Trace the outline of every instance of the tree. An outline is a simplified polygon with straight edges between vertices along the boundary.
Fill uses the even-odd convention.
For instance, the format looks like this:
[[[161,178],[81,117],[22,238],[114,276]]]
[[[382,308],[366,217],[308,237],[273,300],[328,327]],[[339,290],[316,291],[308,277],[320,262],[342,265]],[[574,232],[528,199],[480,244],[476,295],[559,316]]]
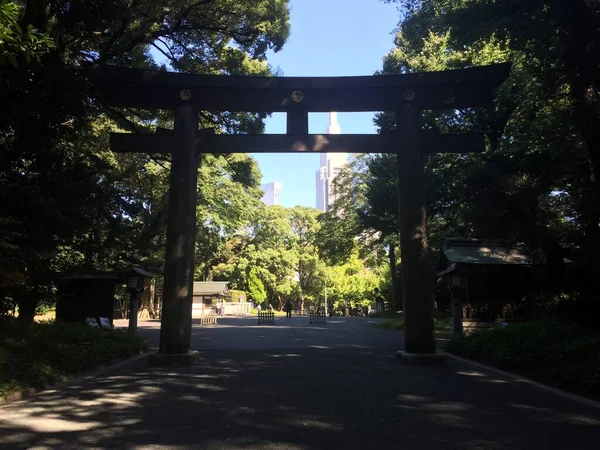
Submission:
[[[32,60],[39,61],[42,56],[50,51],[53,47],[53,43],[48,36],[38,31],[32,24],[26,23],[22,24],[22,9],[17,2],[5,1],[0,2],[0,69],[8,63],[16,70],[23,59],[28,65]]]
[[[20,316],[24,321],[31,321],[41,295],[51,297],[54,271],[83,263],[89,267],[104,268],[143,259],[159,265],[163,245],[168,159],[154,155],[113,155],[108,152],[108,132],[117,126],[130,131],[151,130],[155,125],[170,126],[172,118],[161,113],[108,108],[92,94],[80,68],[89,63],[115,64],[121,66],[218,74],[270,74],[265,58],[267,49],[279,50],[289,34],[288,0],[263,0],[241,3],[230,0],[194,0],[178,1],[134,0],[127,2],[112,0],[87,1],[37,0],[24,2],[20,13],[18,27],[54,43],[46,54],[36,53],[29,63],[1,67],[0,101],[5,107],[0,110],[0,193],[2,197],[0,231],[2,257],[0,297],[19,302]],[[201,126],[241,132],[261,132],[265,114],[234,113],[212,114],[201,112]],[[214,163],[230,166],[225,170],[234,186],[242,185],[251,190],[254,182],[246,182],[252,163],[243,157],[227,157]],[[199,240],[201,251],[213,246],[214,239]],[[218,213],[226,214],[222,208],[210,216],[212,223],[219,223]],[[11,33],[15,30],[14,23],[7,28]],[[3,39],[1,51],[8,51]],[[33,44],[33,38],[20,36]],[[31,46],[24,49],[24,60]]]
[[[255,304],[262,304],[266,300],[267,296],[264,286],[262,282],[258,277],[256,269],[251,269],[249,273],[248,280],[248,291],[251,298]]]
[[[549,270],[543,288],[550,297],[566,289],[563,256],[568,255],[595,267],[595,258],[586,252],[595,252],[598,239],[598,177],[593,176],[600,168],[596,161],[599,113],[597,96],[599,68],[594,57],[598,53],[597,37],[600,12],[596,1],[561,2],[552,0],[492,2],[477,0],[454,2],[440,0],[400,1],[405,10],[405,17],[399,26],[395,49],[385,58],[382,73],[402,73],[465,67],[512,60],[513,68],[508,80],[498,89],[495,107],[491,110],[424,112],[424,126],[456,131],[477,130],[486,133],[488,145],[485,154],[476,156],[440,155],[430,156],[427,164],[429,224],[433,243],[448,235],[507,238],[526,241],[532,249],[542,249]],[[393,116],[386,114],[378,117],[377,122],[383,130],[393,128]],[[597,291],[594,280],[590,279],[579,287],[580,295],[587,289],[584,284]]]

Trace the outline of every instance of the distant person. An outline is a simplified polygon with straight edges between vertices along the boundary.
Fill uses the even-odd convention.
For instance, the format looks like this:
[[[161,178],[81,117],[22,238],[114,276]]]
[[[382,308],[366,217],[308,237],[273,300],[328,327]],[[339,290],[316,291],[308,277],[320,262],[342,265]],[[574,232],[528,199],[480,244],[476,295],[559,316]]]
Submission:
[[[272,304],[269,304],[268,308],[270,312],[274,312],[272,311],[274,310]]]
[[[288,300],[285,304],[286,318],[291,319],[293,306],[290,300]]]
[[[262,309],[261,304],[258,304],[257,307],[257,311],[260,313]]]
[[[329,304],[328,308],[328,312],[329,318],[331,318],[333,314],[334,310],[333,304]]]

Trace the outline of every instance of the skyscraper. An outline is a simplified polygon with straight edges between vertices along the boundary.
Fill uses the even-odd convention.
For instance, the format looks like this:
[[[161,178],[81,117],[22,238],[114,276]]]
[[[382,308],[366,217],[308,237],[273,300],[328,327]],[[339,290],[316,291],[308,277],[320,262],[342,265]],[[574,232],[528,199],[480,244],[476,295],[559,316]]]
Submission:
[[[316,207],[320,210],[326,212],[335,201],[335,197],[333,181],[347,161],[347,153],[320,153],[320,167],[316,174]],[[326,134],[340,134],[341,130],[337,120],[337,112],[329,112],[329,123]]]
[[[269,183],[260,185],[260,189],[265,192],[262,198],[263,203],[268,206],[276,205],[280,205],[281,186],[281,182],[273,182]]]

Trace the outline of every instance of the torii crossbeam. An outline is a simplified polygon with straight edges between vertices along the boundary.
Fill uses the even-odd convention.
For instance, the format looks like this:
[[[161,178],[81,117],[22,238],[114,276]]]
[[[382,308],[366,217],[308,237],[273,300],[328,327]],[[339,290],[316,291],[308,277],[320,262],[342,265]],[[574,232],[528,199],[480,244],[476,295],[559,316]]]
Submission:
[[[108,66],[92,66],[87,69],[97,95],[109,106],[155,109],[170,109],[175,111],[174,131],[158,129],[155,134],[111,134],[111,150],[118,152],[172,153],[172,158],[162,317],[159,355],[185,355],[190,350],[198,153],[273,152],[301,152],[396,153],[398,158],[398,176],[402,277],[405,323],[405,346],[402,355],[422,357],[417,360],[428,361],[436,352],[433,322],[433,298],[427,237],[423,156],[428,153],[449,152],[459,153],[484,151],[483,137],[477,134],[441,135],[434,131],[423,131],[420,121],[421,110],[458,109],[488,106],[492,103],[494,89],[504,81],[511,69],[508,63],[452,71],[357,77],[257,77],[202,75],[130,69]],[[308,135],[308,112],[396,111],[397,131],[376,135]],[[287,112],[287,135],[223,135],[210,130],[198,130],[198,111]]]

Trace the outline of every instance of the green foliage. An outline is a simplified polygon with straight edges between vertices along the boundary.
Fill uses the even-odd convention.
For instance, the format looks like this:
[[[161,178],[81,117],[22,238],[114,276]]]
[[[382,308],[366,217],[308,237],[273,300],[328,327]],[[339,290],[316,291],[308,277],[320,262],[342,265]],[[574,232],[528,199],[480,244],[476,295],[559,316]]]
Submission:
[[[8,63],[15,69],[19,69],[19,62],[22,58],[28,64],[33,60],[38,62],[43,55],[47,53],[54,47],[50,37],[40,32],[30,24],[21,25],[22,7],[16,2],[3,0],[0,4],[0,69]]]
[[[374,317],[387,317],[392,316],[392,318],[388,318],[380,323],[374,325],[375,328],[393,330],[397,330],[404,331],[404,318],[402,313],[399,314],[395,313],[387,312],[385,313],[375,314]],[[447,314],[436,313],[434,319],[434,328],[437,333],[449,333],[451,329]]]
[[[255,304],[262,304],[266,300],[267,296],[264,286],[262,282],[258,277],[256,269],[251,269],[248,276],[248,290],[250,298]]]
[[[454,337],[448,342],[445,348],[450,352],[516,372],[557,387],[585,394],[600,394],[600,355],[597,350],[600,343],[600,334],[578,324],[556,320],[543,320],[529,323],[513,324],[506,328],[497,328]]]
[[[231,298],[230,301],[235,302],[239,302],[240,296],[244,299],[241,301],[248,301],[248,294],[243,290],[230,289]]]
[[[404,319],[402,318],[399,318],[395,319],[387,319],[382,322],[375,325],[375,328],[381,329],[392,330],[404,330]]]
[[[333,303],[336,309],[343,306],[354,307],[361,306],[365,308],[370,304],[375,303],[375,289],[380,287],[381,275],[376,271],[365,266],[364,261],[360,259],[358,254],[354,253],[345,264],[329,267],[326,269],[328,284],[328,302]]]
[[[13,319],[2,323],[0,330],[0,396],[4,396],[15,389],[33,387],[37,388],[59,381],[65,376],[72,374],[123,358],[130,357],[148,350],[148,342],[122,331],[93,328],[81,323],[61,323],[57,322],[35,323],[24,326]]]
[[[15,60],[31,58],[30,64],[6,67],[0,89],[0,174],[0,290],[1,311],[19,303],[22,320],[32,320],[36,305],[43,300],[52,303],[55,273],[73,268],[117,269],[132,263],[143,263],[160,274],[164,259],[169,170],[169,158],[159,155],[109,153],[109,131],[152,131],[155,126],[172,127],[172,114],[111,108],[91,97],[90,87],[79,69],[85,62],[213,74],[268,75],[272,72],[266,61],[267,50],[279,51],[289,34],[288,0],[262,0],[240,3],[232,0],[122,1],[69,2],[52,0],[42,2],[18,2],[25,5],[15,10],[15,2],[0,2],[0,54],[19,52]],[[199,176],[198,233],[196,259],[199,277],[208,278],[212,266],[222,261],[228,238],[246,225],[260,198],[258,187],[260,176],[255,162],[246,155],[204,155]],[[265,114],[237,113],[200,113],[201,126],[228,132],[262,132]]]
[[[490,2],[486,0],[453,1],[441,0],[398,0],[404,11],[395,40],[396,48],[385,57],[381,73],[389,74],[452,69],[512,61],[511,75],[497,91],[495,103],[492,108],[455,111],[423,111],[423,128],[450,132],[480,131],[486,135],[487,152],[476,155],[433,155],[428,157],[426,168],[430,242],[436,250],[445,236],[501,238],[525,242],[547,261],[546,274],[536,287],[537,295],[547,299],[559,297],[565,292],[589,305],[600,290],[596,276],[600,226],[600,177],[593,175],[600,173],[600,95],[600,71],[596,63],[600,48],[597,38],[600,21],[600,10],[596,1],[535,0],[530,2]],[[569,284],[563,260],[565,256],[578,261],[585,269],[578,274],[577,283]],[[395,129],[395,114],[383,113],[375,118],[381,132]],[[381,192],[376,198],[386,198]]]

